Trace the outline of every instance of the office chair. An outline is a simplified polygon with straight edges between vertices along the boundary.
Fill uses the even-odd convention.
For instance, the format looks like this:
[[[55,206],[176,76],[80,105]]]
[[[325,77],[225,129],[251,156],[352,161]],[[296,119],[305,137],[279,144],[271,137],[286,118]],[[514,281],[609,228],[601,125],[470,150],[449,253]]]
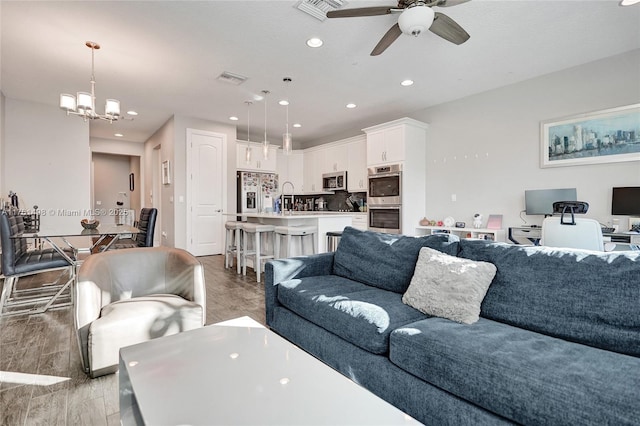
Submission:
[[[584,218],[576,218],[575,214],[585,213],[588,209],[588,204],[584,202],[553,202],[554,213],[560,213],[560,216],[546,217],[542,223],[541,246],[572,248],[599,251],[605,251],[604,243],[600,224],[597,220]]]
[[[116,242],[110,249],[118,249],[142,247],[153,247],[154,233],[155,226],[157,215],[157,208],[141,208],[140,216],[136,226],[139,230],[139,232],[131,238],[123,239]]]

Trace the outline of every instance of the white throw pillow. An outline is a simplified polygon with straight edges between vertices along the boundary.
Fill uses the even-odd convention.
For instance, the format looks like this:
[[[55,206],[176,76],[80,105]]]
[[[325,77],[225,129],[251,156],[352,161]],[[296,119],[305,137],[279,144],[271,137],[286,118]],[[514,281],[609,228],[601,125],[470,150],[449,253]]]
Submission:
[[[475,323],[479,318],[481,304],[496,273],[496,266],[490,263],[455,257],[427,247],[422,247],[420,253],[411,282],[402,299],[404,303],[427,314],[445,318],[458,322],[468,324]]]

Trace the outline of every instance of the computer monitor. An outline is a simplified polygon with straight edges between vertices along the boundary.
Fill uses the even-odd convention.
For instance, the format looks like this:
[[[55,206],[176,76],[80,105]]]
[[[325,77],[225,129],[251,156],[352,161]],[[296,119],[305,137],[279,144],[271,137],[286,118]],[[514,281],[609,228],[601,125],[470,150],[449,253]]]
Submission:
[[[564,188],[560,189],[525,190],[525,209],[527,215],[542,215],[549,216],[553,215],[553,203],[559,201],[577,201],[577,192],[576,188]]]
[[[613,187],[611,211],[612,215],[640,216],[640,187]]]

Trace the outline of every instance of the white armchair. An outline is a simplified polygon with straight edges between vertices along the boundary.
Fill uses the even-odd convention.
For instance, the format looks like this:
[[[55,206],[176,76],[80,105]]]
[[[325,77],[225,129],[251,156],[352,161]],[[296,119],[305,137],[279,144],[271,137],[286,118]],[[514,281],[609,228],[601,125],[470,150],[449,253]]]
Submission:
[[[164,336],[204,326],[206,313],[206,293],[203,267],[196,258],[184,250],[161,247],[116,250],[92,255],[80,266],[75,293],[74,317],[80,351],[84,369],[92,378],[115,372],[118,366],[120,348]]]

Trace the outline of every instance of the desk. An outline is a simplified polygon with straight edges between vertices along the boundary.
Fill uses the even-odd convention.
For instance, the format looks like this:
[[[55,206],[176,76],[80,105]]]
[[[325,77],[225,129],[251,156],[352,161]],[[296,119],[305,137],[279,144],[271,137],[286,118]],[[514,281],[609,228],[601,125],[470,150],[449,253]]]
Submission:
[[[522,243],[516,239],[518,238],[523,238],[529,240],[534,245],[539,245],[541,239],[542,227],[508,227],[508,239],[515,244],[520,244]],[[634,246],[640,246],[640,233],[628,232],[619,232],[615,233],[603,233],[603,237],[606,242],[621,243],[619,244],[630,245],[633,250]]]

